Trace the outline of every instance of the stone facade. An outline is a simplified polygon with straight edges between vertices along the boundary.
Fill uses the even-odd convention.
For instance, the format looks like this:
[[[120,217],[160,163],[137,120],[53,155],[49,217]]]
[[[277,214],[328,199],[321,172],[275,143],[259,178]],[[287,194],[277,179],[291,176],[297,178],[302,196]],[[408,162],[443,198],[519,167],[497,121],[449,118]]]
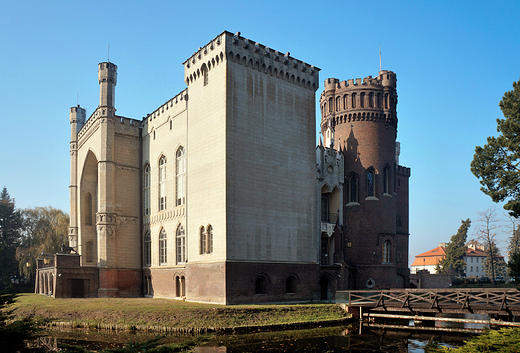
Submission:
[[[87,120],[84,108],[71,107],[71,167],[69,244],[79,252],[78,270],[88,268],[96,273],[97,282],[84,291],[85,296],[139,296],[162,297],[227,304],[296,301],[332,298],[336,289],[352,288],[366,277],[376,278],[378,285],[394,285],[404,263],[398,263],[396,251],[408,254],[407,191],[398,194],[394,185],[380,199],[360,202],[360,208],[347,204],[346,177],[355,171],[361,175],[367,165],[354,160],[344,144],[347,134],[346,119],[324,114],[322,127],[329,137],[325,146],[315,147],[315,94],[319,84],[318,68],[236,34],[223,32],[197,51],[183,63],[186,88],[142,119],[135,120],[116,115],[115,102],[117,66],[109,62],[99,63],[100,105]],[[395,104],[389,109],[382,109],[374,126],[355,118],[357,140],[374,140],[363,147],[380,184],[384,167],[391,167],[391,184],[402,178],[405,189],[410,170],[396,165],[394,151],[396,123]],[[392,260],[382,265],[364,261],[367,257],[346,248],[348,239],[359,253],[376,251],[381,259],[381,242],[392,240]],[[374,92],[389,93],[395,98],[395,74],[387,72],[389,79],[374,79]],[[352,222],[351,217],[371,218],[374,213],[385,226],[369,226],[369,235],[361,232],[363,220]],[[338,84],[327,84],[321,101],[325,103]],[[331,149],[334,134],[346,137]],[[396,225],[396,214],[402,214],[401,226]]]

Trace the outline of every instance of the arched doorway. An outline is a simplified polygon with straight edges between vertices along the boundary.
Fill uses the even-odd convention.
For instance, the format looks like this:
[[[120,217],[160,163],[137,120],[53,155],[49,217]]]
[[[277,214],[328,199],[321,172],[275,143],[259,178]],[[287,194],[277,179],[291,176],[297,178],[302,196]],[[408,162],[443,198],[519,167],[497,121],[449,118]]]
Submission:
[[[332,296],[332,283],[330,279],[326,276],[325,275],[320,277],[320,300],[325,300],[330,301]]]

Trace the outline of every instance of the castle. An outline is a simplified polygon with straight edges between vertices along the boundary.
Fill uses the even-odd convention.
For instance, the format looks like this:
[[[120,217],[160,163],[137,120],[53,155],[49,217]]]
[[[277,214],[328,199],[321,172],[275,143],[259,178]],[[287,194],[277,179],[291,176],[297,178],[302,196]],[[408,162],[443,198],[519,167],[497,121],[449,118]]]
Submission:
[[[396,75],[389,71],[381,71],[378,77],[346,82],[328,78],[320,100],[323,141],[315,148],[315,93],[319,85],[319,69],[306,63],[235,34],[225,31],[197,51],[183,63],[186,88],[142,119],[136,120],[117,115],[115,105],[117,66],[109,62],[99,63],[100,104],[87,120],[85,108],[71,107],[71,167],[69,244],[79,254],[58,254],[46,264],[39,261],[36,292],[61,297],[153,296],[229,304],[331,299],[337,289],[403,287],[408,286],[408,178],[411,170],[398,165],[396,154]]]

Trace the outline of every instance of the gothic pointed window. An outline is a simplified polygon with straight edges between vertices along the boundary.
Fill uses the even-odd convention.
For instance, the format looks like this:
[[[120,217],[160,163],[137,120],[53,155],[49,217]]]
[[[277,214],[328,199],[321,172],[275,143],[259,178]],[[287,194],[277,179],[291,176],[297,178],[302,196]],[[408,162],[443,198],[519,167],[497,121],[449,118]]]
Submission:
[[[213,251],[213,229],[211,225],[208,225],[207,230],[207,251],[208,253],[212,253]]]
[[[177,252],[176,257],[176,263],[179,264],[184,264],[186,261],[186,240],[185,233],[184,229],[182,225],[179,225],[176,232],[176,248]]]
[[[207,243],[206,236],[206,232],[204,227],[201,227],[200,230],[200,254],[205,254],[207,250],[206,249]]]
[[[177,149],[176,155],[176,204],[177,206],[185,204],[185,167],[186,169],[185,160],[185,151],[182,146]]]
[[[143,185],[144,211],[145,215],[149,215],[150,213],[150,165],[146,164],[144,171]]]
[[[152,253],[151,244],[151,239],[150,232],[148,231],[146,231],[144,239],[144,265],[146,266],[150,266],[151,264],[151,251]]]
[[[165,229],[163,228],[160,233],[159,238],[159,264],[162,265],[166,265],[167,263],[167,237]]]
[[[391,244],[390,240],[386,240],[383,244],[383,253],[382,251],[383,257],[382,262],[385,263],[390,263],[391,261]]]
[[[166,158],[167,157],[163,156],[160,158],[159,165],[159,209],[160,211],[165,210],[167,205],[166,200],[167,202],[166,189],[167,182],[166,163]]]
[[[367,173],[367,196],[370,197],[374,197],[375,195],[374,186],[375,188],[375,175],[373,170],[368,170]]]

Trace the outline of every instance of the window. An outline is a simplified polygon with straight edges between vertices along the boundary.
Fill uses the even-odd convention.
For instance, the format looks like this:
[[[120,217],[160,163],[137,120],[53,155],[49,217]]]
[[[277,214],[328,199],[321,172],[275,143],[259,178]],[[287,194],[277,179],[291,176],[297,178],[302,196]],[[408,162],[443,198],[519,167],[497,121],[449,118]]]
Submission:
[[[159,165],[159,209],[160,211],[165,210],[167,205],[166,202],[166,183],[167,179],[166,168],[166,158],[167,157],[163,156],[160,158]]]
[[[258,276],[255,281],[255,294],[266,294],[267,290],[266,287],[266,281],[264,277],[262,276]]]
[[[144,193],[143,198],[144,196],[144,209],[145,215],[149,215],[150,213],[150,166],[151,165],[147,164],[144,169],[144,178],[143,183]]]
[[[348,103],[349,95],[344,95],[343,100],[343,109],[345,109],[345,111],[348,107]]]
[[[390,263],[391,261],[391,242],[388,240],[386,240],[383,244],[383,263]]]
[[[208,70],[205,64],[204,66],[203,64],[202,68],[203,78],[203,85],[205,86],[207,85],[209,81],[208,80]]]
[[[176,153],[176,204],[177,206],[185,204],[185,152],[184,147],[180,146]]]
[[[341,99],[342,98],[338,97],[336,99],[336,111],[340,111],[340,105]]]
[[[377,106],[378,108],[382,108],[382,95],[383,94],[379,93],[377,95]]]
[[[165,229],[163,228],[160,233],[159,238],[159,264],[162,265],[166,265],[167,263],[167,238]]]
[[[374,94],[375,93],[371,92],[369,94],[369,107],[372,108],[374,107]]]
[[[184,229],[182,225],[179,225],[176,232],[176,243],[177,247],[176,262],[178,264],[184,264],[186,261],[186,242],[185,233]]]
[[[146,231],[144,239],[144,265],[146,266],[150,266],[151,264],[151,239],[150,232],[148,231]]]
[[[213,251],[213,229],[211,225],[210,224],[207,228],[207,241],[208,239],[207,251],[208,253],[212,253]]]
[[[358,202],[358,195],[357,190],[358,186],[357,177],[356,175],[351,175],[348,182],[349,192],[349,203],[356,202]]]
[[[479,272],[479,268],[480,267],[476,266],[476,272]]]
[[[387,165],[384,169],[383,180],[384,185],[383,186],[384,190],[382,191],[386,194],[389,194],[389,169]]]
[[[91,225],[93,224],[92,220],[93,216],[92,207],[93,209],[92,201],[92,197],[91,193],[87,193],[85,197],[86,214],[85,219],[85,225]]]
[[[285,286],[286,288],[286,294],[292,294],[296,293],[296,280],[293,276],[289,276],[286,280]]]
[[[329,98],[329,112],[332,112],[333,110],[333,99],[331,98]]]
[[[352,108],[356,108],[356,101],[357,95],[356,93],[352,93],[352,100],[351,104],[352,102],[351,106]]]
[[[321,221],[324,222],[328,222],[329,220],[329,197],[330,193],[322,193],[321,196]]]
[[[365,105],[365,94],[363,91],[360,95],[360,106],[362,109]]]
[[[373,170],[369,170],[367,173],[367,196],[370,197],[374,197],[375,192],[374,191],[374,172]]]
[[[473,272],[473,266],[470,267],[470,272]]]
[[[207,244],[206,237],[206,232],[204,227],[201,227],[200,230],[200,254],[202,254],[206,253],[206,242]]]
[[[477,256],[476,260],[476,263],[479,263],[479,258]]]

